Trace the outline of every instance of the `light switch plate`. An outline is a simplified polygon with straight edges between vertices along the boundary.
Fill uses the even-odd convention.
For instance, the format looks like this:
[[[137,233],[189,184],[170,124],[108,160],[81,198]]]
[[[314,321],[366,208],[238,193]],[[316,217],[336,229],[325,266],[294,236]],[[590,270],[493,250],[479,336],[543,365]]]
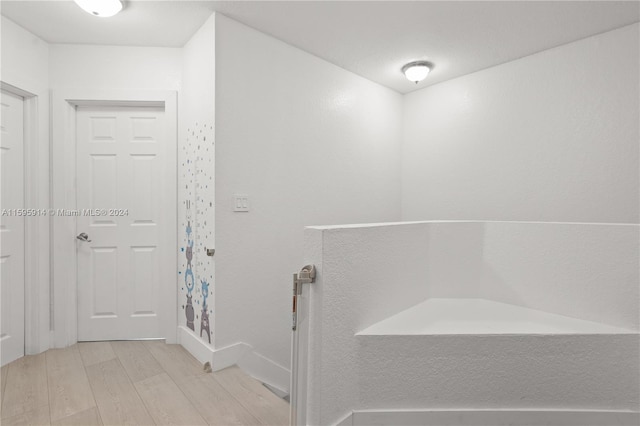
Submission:
[[[249,196],[246,194],[234,194],[234,212],[249,212]]]

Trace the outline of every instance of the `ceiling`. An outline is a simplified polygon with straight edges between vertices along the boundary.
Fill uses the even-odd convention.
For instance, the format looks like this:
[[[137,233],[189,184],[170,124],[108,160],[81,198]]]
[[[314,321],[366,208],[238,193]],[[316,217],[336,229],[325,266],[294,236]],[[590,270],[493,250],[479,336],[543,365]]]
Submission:
[[[635,1],[498,1],[492,2],[470,1],[235,1],[126,1],[124,11],[112,18],[96,18],[82,11],[71,1],[1,1],[3,15],[50,43],[71,43],[179,47],[183,46],[212,13],[216,11],[364,77],[403,93],[509,61],[543,50],[640,21],[640,3]],[[404,79],[400,71],[401,65],[416,59],[425,59],[435,63],[435,68],[426,80],[416,85]]]

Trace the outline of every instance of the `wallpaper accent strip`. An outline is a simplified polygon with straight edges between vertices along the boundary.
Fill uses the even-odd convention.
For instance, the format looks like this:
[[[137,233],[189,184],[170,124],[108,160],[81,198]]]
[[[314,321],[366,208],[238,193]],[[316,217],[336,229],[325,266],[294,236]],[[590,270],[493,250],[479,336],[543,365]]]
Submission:
[[[179,152],[179,183],[180,227],[184,232],[180,241],[178,278],[179,298],[184,315],[179,315],[179,322],[201,337],[206,343],[211,344],[213,339],[211,319],[213,315],[212,301],[215,295],[214,270],[214,259],[206,255],[206,249],[214,248],[214,203],[215,153],[213,125],[205,125],[197,123],[189,129]]]

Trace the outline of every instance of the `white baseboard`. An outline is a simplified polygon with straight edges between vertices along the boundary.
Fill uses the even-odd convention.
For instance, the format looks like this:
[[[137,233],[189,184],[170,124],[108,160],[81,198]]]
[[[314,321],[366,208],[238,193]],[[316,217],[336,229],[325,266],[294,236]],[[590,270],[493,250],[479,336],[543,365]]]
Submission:
[[[376,426],[380,425],[409,426],[554,426],[637,426],[640,422],[640,413],[628,411],[587,411],[555,410],[358,410],[339,422],[335,426]]]
[[[255,352],[252,346],[241,342],[219,349],[214,349],[197,336],[189,329],[183,326],[178,326],[178,342],[201,363],[210,362],[213,370],[218,371],[236,364],[248,374],[260,381],[269,385],[284,394],[288,394],[290,375],[290,370]]]
[[[180,344],[200,362],[203,364],[209,361],[213,366],[214,354],[215,350],[196,335],[188,328],[180,325],[178,328],[177,338],[178,344]]]
[[[233,365],[237,365],[242,358],[254,349],[250,345],[240,342],[229,346],[215,350],[213,357],[212,367],[214,371],[218,371]]]
[[[238,366],[250,375],[264,383],[268,384],[279,391],[284,394],[288,394],[290,385],[290,370],[278,364],[256,352],[252,348],[248,351],[238,360]]]

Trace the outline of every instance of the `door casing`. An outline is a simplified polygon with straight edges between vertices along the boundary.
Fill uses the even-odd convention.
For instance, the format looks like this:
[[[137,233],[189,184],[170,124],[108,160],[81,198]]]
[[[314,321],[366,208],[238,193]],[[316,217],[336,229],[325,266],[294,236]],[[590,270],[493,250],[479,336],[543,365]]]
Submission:
[[[25,320],[25,355],[41,353],[49,348],[50,313],[49,256],[49,222],[47,217],[41,216],[25,220],[24,234],[25,242],[25,262],[24,310]],[[23,118],[24,122],[24,208],[43,209],[50,207],[42,203],[43,198],[48,198],[49,188],[43,185],[43,162],[47,161],[48,146],[43,146],[44,139],[39,131],[46,125],[42,121],[41,109],[47,110],[40,104],[41,98],[38,94],[44,92],[40,89],[9,83],[3,80],[0,84],[0,89],[23,98],[24,108]]]
[[[167,190],[167,195],[176,201],[175,206],[168,215],[168,226],[175,231],[163,236],[162,244],[170,249],[177,246],[177,94],[173,91],[75,89],[52,92],[52,143],[51,147],[52,171],[52,209],[76,209],[75,168],[76,143],[75,136],[76,106],[148,106],[164,108],[167,125],[168,161],[174,161],[169,170],[168,180],[173,183]],[[75,220],[68,217],[63,219],[52,217],[51,240],[53,299],[53,320],[52,347],[65,347],[77,343],[77,296]],[[164,281],[160,298],[160,308],[163,313],[162,328],[167,343],[177,343],[177,291],[176,287],[177,255],[164,265],[160,275]]]
[[[0,195],[3,214],[1,221],[3,225],[0,231],[0,259],[1,309],[2,317],[1,324],[3,333],[0,337],[0,364],[5,365],[25,355],[25,315],[24,311],[25,281],[25,223],[28,219],[22,214],[5,214],[4,209],[21,209],[25,207],[24,194],[24,119],[24,98],[3,90],[0,94],[2,106],[2,131],[0,157]]]

